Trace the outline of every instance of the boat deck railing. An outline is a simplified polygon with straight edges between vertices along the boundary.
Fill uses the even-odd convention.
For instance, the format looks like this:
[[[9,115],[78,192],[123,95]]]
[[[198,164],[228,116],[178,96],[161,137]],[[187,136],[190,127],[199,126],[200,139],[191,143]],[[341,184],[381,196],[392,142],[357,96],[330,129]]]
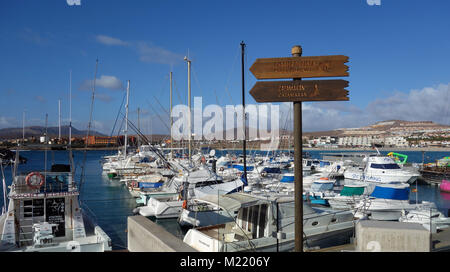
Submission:
[[[39,172],[42,176],[40,184],[30,184],[27,180],[26,175],[17,176],[13,184],[12,183],[11,197],[14,198],[31,197],[36,196],[36,197],[44,195],[49,196],[60,196],[73,195],[78,194],[78,190],[77,185],[73,182],[71,173],[55,172]]]

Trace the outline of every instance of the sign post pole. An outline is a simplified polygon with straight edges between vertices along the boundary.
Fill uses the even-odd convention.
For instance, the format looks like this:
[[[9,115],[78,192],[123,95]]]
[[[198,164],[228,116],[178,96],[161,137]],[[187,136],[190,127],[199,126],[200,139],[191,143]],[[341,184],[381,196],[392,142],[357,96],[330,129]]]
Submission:
[[[302,159],[302,101],[297,101],[293,102],[294,110],[294,167],[295,165],[294,174],[294,178],[295,186],[294,190],[295,208],[295,233],[294,231],[295,239],[295,252],[303,252],[303,203],[302,168],[303,164]],[[293,57],[301,57],[302,51],[301,46],[294,46],[291,51]],[[302,80],[301,78],[294,78],[293,81]]]
[[[349,76],[347,63],[349,58],[343,55],[319,56],[302,57],[302,47],[298,45],[292,47],[291,52],[292,56],[287,58],[268,58],[256,59],[255,63],[249,69],[257,79],[269,79],[290,78],[294,80],[290,81],[263,81],[257,82],[251,90],[250,93],[257,102],[293,102],[294,112],[294,188],[295,210],[295,225],[294,229],[295,239],[295,252],[303,252],[303,244],[304,240],[303,231],[303,192],[302,123],[302,101],[348,101],[348,91],[344,88],[348,87],[348,81],[342,80],[302,80],[302,78],[325,77],[336,77]]]

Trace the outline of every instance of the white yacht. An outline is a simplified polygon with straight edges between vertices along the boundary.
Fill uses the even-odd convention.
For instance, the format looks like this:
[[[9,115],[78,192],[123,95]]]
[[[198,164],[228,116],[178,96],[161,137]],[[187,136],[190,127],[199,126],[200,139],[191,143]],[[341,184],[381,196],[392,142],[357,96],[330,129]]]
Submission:
[[[240,178],[224,182],[222,178],[211,171],[207,168],[201,168],[185,174],[180,177],[174,177],[166,188],[166,194],[160,191],[154,193],[157,194],[149,199],[146,206],[138,207],[133,211],[147,217],[150,216],[154,216],[157,218],[177,218],[182,211],[184,201],[193,197],[202,197],[206,195],[210,195],[227,194],[242,190],[245,184]]]
[[[7,212],[0,216],[0,228],[1,234],[0,251],[22,251],[31,252],[35,251],[46,252],[65,252],[82,251],[99,252],[111,250],[111,241],[107,234],[97,225],[91,219],[87,214],[86,210],[79,206],[79,191],[74,181],[70,165],[53,165],[50,171],[30,172],[14,176],[10,191],[8,195],[9,201]]]
[[[363,159],[364,167],[350,167],[345,170],[344,174],[344,178],[347,179],[359,180],[363,181],[381,183],[413,183],[420,175],[419,171],[406,170],[399,166],[391,157],[377,155],[379,156],[370,156]]]
[[[356,204],[358,204],[362,199],[368,195],[367,190],[367,186],[364,182],[359,184],[348,184],[344,185],[344,186],[340,192],[333,195],[328,195],[323,197],[328,203],[332,209],[339,210],[353,210]]]
[[[450,227],[450,218],[447,217],[442,213],[437,210],[433,209],[422,209],[418,208],[413,210],[403,212],[399,220],[401,222],[415,223],[423,225],[426,229],[432,231],[430,232],[435,233],[441,230]]]
[[[370,196],[363,198],[359,203],[354,206],[357,211],[357,214],[365,214],[369,219],[398,221],[403,212],[413,210],[418,208],[427,210],[432,209],[436,209],[436,205],[432,202],[424,201],[420,203],[411,203],[409,200],[409,184],[403,183],[398,184],[381,184],[376,186]]]
[[[237,209],[238,211],[235,221],[222,224],[197,228],[188,230],[183,240],[187,244],[199,251],[206,252],[258,251],[292,251],[295,245],[294,232],[295,212],[294,197],[264,197],[240,193],[219,196],[215,204],[223,209]],[[349,238],[353,232],[353,213],[346,211],[334,212],[318,209],[313,209],[304,202],[303,207],[304,216],[303,227],[305,245],[311,247],[319,245],[329,238]]]

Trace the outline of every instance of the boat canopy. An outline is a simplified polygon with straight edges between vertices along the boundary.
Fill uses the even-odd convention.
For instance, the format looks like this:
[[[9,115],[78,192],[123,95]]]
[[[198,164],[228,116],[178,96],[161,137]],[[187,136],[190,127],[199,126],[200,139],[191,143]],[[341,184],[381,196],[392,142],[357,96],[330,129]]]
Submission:
[[[273,166],[275,167],[264,167],[262,171],[262,172],[271,173],[281,173],[281,171],[279,167],[277,166]]]
[[[319,166],[322,167],[323,167],[331,165],[331,162],[329,161],[320,161],[320,162]]]
[[[285,183],[293,183],[295,179],[295,176],[291,174],[286,174],[284,175],[283,175],[280,181],[280,182]]]
[[[348,196],[361,195],[364,193],[365,187],[366,186],[351,186],[345,185],[341,191],[340,194],[342,196]]]
[[[239,170],[240,171],[244,171],[244,166],[240,164],[236,164],[232,166],[234,167],[232,168],[235,168]],[[254,166],[246,166],[247,171],[252,171],[254,170]]]
[[[263,203],[268,203],[267,199],[260,198],[247,194],[237,193],[232,194],[224,195],[204,195],[195,199],[199,202],[207,203],[211,205],[216,206],[224,210],[232,211],[243,207],[251,206]]]
[[[318,181],[314,181],[312,185],[310,190],[314,192],[326,191],[331,190],[333,189],[335,181],[333,180],[322,180]]]
[[[409,186],[391,186],[393,185],[387,186],[383,186],[379,185],[381,186],[376,186],[374,190],[371,195],[372,197],[379,198],[387,199],[400,200],[408,200],[409,198]]]
[[[184,182],[188,181],[187,182],[192,184],[197,183],[208,181],[221,181],[224,179],[220,176],[219,176],[213,172],[208,169],[204,168],[200,168],[200,169],[184,174],[183,177],[177,177],[178,181],[180,179]]]

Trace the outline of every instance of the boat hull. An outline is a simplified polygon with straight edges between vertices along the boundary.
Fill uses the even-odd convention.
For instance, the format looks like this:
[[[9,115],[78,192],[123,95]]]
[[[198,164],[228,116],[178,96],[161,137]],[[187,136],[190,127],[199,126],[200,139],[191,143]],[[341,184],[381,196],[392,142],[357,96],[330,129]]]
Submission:
[[[439,187],[440,191],[445,192],[446,192],[450,193],[450,181],[448,180],[443,179]]]

